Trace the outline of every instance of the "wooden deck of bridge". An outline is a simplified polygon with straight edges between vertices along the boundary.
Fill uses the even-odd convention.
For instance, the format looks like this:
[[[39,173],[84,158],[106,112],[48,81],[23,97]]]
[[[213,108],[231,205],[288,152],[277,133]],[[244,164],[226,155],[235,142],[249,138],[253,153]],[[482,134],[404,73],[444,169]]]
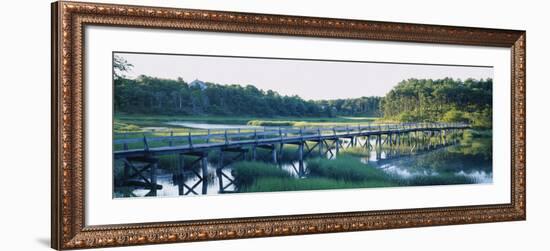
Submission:
[[[402,124],[378,126],[373,125],[352,127],[312,128],[286,128],[266,129],[259,131],[240,133],[208,134],[180,136],[165,136],[148,138],[145,136],[140,138],[118,139],[114,139],[114,145],[124,145],[124,150],[118,150],[114,152],[115,158],[132,156],[157,155],[192,152],[200,152],[223,148],[236,148],[250,146],[269,146],[275,144],[299,144],[306,141],[335,140],[343,138],[366,137],[384,135],[392,136],[414,132],[437,132],[469,128],[469,125],[453,123],[432,123],[428,124],[423,123],[419,124]],[[143,143],[143,148],[133,149],[128,149],[128,144]],[[148,147],[151,142],[166,142],[166,146],[154,147]],[[187,141],[186,144],[175,144],[179,141]],[[192,143],[198,141],[202,143]],[[379,142],[381,145],[385,142]]]

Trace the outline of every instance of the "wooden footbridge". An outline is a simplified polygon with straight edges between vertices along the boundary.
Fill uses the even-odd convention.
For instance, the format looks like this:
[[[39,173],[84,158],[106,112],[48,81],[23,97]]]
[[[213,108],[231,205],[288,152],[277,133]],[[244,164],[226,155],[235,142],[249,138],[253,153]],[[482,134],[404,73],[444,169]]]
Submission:
[[[218,130],[214,133],[209,130],[190,132],[186,135],[175,135],[171,131],[165,136],[155,136],[143,134],[144,136],[127,138],[119,138],[114,140],[115,151],[114,159],[124,161],[124,172],[122,185],[142,184],[152,191],[147,195],[156,196],[156,190],[161,188],[157,183],[155,174],[159,164],[157,156],[166,155],[178,155],[178,161],[179,173],[176,178],[181,180],[178,184],[180,195],[197,194],[197,186],[202,183],[202,195],[207,193],[208,162],[208,157],[218,153],[217,160],[216,174],[219,185],[219,192],[226,192],[229,187],[234,184],[234,180],[225,171],[234,161],[245,160],[247,155],[252,160],[256,160],[259,153],[258,149],[268,150],[271,160],[275,163],[279,163],[282,157],[284,145],[297,145],[298,171],[304,174],[304,159],[314,151],[321,156],[333,157],[344,147],[364,147],[369,149],[385,146],[398,146],[402,144],[415,147],[428,142],[437,142],[441,145],[445,145],[449,136],[470,127],[467,123],[404,123],[402,124],[375,124],[351,126],[327,127],[305,127],[301,128],[289,127],[268,127],[252,129]],[[194,185],[186,185],[183,177],[189,174],[199,178]],[[195,156],[194,160],[189,163],[185,163],[185,156]]]

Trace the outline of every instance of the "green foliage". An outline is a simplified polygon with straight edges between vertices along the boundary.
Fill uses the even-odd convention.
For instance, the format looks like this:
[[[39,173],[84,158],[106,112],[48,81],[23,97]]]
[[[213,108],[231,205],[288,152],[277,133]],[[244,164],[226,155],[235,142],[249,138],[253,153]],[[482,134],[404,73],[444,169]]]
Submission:
[[[488,128],[492,128],[492,112],[490,108],[487,108],[480,111],[472,112],[467,115],[467,116],[471,123],[472,127],[477,128],[483,129]]]
[[[140,127],[136,125],[115,121],[113,126],[115,127],[113,128],[115,132],[137,132],[141,131]]]
[[[385,181],[391,180],[391,177],[381,169],[372,167],[359,161],[359,159],[343,155],[345,156],[340,156],[336,159],[332,160],[318,158],[313,160],[307,161],[307,167],[311,175],[339,180],[354,182],[374,180]]]
[[[247,161],[242,161],[244,162],[239,162],[234,165],[234,173],[235,181],[238,186],[247,186],[251,184],[260,177],[290,178],[292,176],[287,172],[279,168],[278,166],[261,162]]]
[[[473,178],[461,175],[457,175],[453,173],[441,173],[437,175],[418,175],[408,179],[403,179],[399,181],[399,186],[417,186],[438,185],[446,185],[467,184],[471,184],[476,183]]]
[[[339,150],[339,154],[346,156],[363,157],[369,156],[371,152],[370,150],[364,147],[347,147],[349,148],[344,148]]]
[[[318,190],[333,189],[367,188],[384,187],[388,187],[394,185],[394,184],[388,182],[380,181],[350,182],[325,178],[309,178],[303,179],[281,178],[264,178],[262,177],[255,181],[252,185],[244,187],[238,191],[241,192],[265,192],[288,191]]]
[[[362,97],[354,99],[327,100],[307,101],[297,96],[284,96],[272,90],[261,90],[251,85],[244,86],[238,85],[225,85],[205,82],[200,85],[186,83],[181,78],[177,80],[156,78],[142,75],[135,79],[128,79],[121,75],[115,77],[114,85],[115,89],[115,114],[197,115],[240,116],[244,115],[251,116],[271,117],[279,116],[315,117],[354,116],[377,116],[379,112],[380,97]]]
[[[426,121],[428,120],[420,115],[422,114],[418,114],[410,111],[406,111],[404,112],[403,112],[398,115],[397,116],[397,120],[400,122],[415,122]]]
[[[469,122],[469,120],[466,112],[459,111],[455,109],[451,109],[444,114],[441,120],[444,122]]]
[[[401,82],[389,92],[386,95],[381,102],[381,108],[386,120],[405,122],[420,122],[424,121],[429,122],[441,121],[450,122],[469,122],[473,126],[479,128],[488,128],[492,127],[492,79],[480,80],[468,79],[464,81],[456,80],[449,78],[436,80],[426,79],[409,79]]]

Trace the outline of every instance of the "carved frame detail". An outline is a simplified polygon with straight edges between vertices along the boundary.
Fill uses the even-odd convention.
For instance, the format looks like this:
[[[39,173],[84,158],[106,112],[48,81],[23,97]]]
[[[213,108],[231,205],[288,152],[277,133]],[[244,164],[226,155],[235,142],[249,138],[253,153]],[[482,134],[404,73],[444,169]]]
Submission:
[[[259,237],[413,227],[504,221],[525,220],[526,216],[525,150],[526,118],[525,110],[526,54],[526,42],[525,31],[505,30],[352,20],[227,12],[72,2],[57,2],[52,4],[52,214],[52,247],[56,249],[92,248],[98,247]],[[84,30],[86,25],[99,25],[128,27],[247,33],[353,39],[506,47],[511,49],[512,111],[512,155],[511,203],[507,204],[356,212],[340,212],[319,214],[223,219],[96,226],[85,226],[84,175],[84,109],[85,103],[83,91],[84,59]]]

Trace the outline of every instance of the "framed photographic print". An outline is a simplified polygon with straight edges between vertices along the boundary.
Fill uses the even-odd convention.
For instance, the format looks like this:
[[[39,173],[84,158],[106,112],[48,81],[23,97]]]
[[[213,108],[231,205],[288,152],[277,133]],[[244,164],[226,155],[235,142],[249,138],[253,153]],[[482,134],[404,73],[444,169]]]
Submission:
[[[58,249],[85,248],[382,229],[521,220],[526,218],[525,148],[525,31],[243,13],[73,2],[54,2],[52,6],[52,226],[52,247]]]

